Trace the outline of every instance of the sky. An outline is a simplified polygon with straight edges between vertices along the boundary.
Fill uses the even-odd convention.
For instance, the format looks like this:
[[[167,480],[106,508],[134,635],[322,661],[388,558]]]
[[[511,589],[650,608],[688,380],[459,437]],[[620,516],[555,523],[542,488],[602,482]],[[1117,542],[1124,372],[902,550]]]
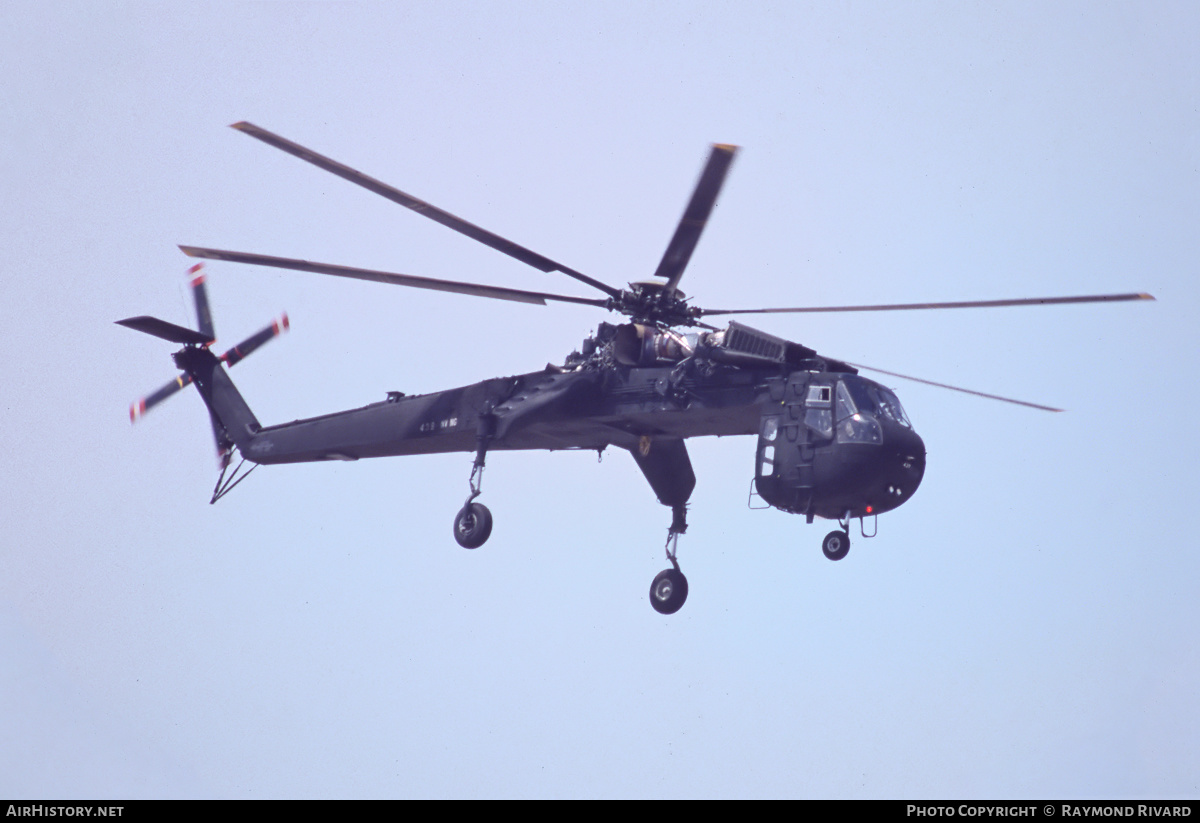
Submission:
[[[1200,257],[1200,12],[1193,3],[580,3],[32,3],[0,2],[0,496],[0,795],[14,797],[1193,797],[1200,793],[1200,611],[1192,504],[1197,496],[1197,261]],[[215,506],[207,503],[216,476],[206,409],[189,389],[130,426],[127,405],[172,378],[171,345],[112,324],[141,313],[192,326],[183,243],[592,297],[580,283],[532,269],[226,127],[243,119],[277,132],[603,281],[622,286],[653,273],[713,141],[742,146],[681,287],[705,306],[837,305],[1149,291],[1157,302],[963,311],[764,316],[748,322],[833,357],[1068,409],[1055,415],[890,379],[928,448],[921,490],[834,564],[819,549],[830,524],[748,507],[754,439],[689,440],[698,480],[679,554],[691,595],[678,615],[657,616],[646,599],[671,517],[624,452],[493,453],[481,497],[496,517],[492,539],[476,552],[458,548],[450,524],[467,491],[471,454],[262,468]],[[213,262],[208,285],[220,344],[232,345],[286,309],[293,329],[232,372],[260,421],[274,423],[557,364],[609,314],[582,305],[539,307]]]

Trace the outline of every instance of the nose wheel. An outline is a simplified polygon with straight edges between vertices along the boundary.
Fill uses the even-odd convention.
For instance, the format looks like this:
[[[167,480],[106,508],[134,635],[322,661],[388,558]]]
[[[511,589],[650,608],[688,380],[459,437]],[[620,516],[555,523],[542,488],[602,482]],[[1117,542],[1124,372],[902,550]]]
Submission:
[[[850,547],[850,540],[847,531],[836,530],[829,533],[824,539],[822,545],[822,550],[826,558],[833,561],[837,561],[843,559],[848,554]]]

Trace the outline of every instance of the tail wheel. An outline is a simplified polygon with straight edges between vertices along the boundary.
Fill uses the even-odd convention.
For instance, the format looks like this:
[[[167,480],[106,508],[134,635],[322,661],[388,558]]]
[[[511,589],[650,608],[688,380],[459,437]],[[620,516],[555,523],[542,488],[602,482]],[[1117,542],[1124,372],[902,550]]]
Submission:
[[[493,519],[489,509],[482,504],[472,502],[459,511],[454,520],[454,536],[459,545],[468,549],[474,549],[483,545],[489,537],[492,529]]]

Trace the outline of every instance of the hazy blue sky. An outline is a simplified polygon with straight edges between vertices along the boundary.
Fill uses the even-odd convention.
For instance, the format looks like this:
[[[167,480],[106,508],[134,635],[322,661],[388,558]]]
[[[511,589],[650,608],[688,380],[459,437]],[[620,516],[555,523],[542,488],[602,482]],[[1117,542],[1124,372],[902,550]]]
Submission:
[[[711,3],[57,4],[0,2],[0,560],[0,796],[214,796],[1192,796],[1200,794],[1200,651],[1197,647],[1197,262],[1200,249],[1200,13],[1194,3]],[[838,304],[1152,291],[1158,303],[951,312],[769,317],[754,324],[839,358],[1068,408],[1056,416],[891,380],[929,449],[921,491],[835,565],[818,549],[829,524],[746,507],[754,440],[690,441],[699,480],[680,556],[692,593],[680,614],[661,618],[646,602],[670,519],[626,453],[495,453],[483,496],[497,518],[492,540],[473,553],[453,543],[450,520],[465,496],[469,454],[262,469],[215,507],[207,504],[215,473],[207,415],[195,392],[180,395],[131,428],[126,404],[172,377],[171,346],[114,326],[112,320],[143,313],[192,324],[181,242],[581,295],[572,281],[535,271],[226,127],[243,118],[278,132],[603,280],[620,285],[653,272],[713,141],[744,147],[682,285],[702,306]],[[420,393],[559,362],[606,315],[584,306],[535,307],[214,263],[209,284],[220,342],[232,344],[286,308],[294,330],[233,372],[265,424],[364,404],[393,389]]]

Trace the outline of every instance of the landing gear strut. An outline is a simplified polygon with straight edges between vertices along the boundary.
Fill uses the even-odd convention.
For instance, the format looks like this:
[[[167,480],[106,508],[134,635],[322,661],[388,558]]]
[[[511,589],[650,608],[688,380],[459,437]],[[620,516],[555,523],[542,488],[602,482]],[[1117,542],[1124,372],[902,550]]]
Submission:
[[[686,508],[683,504],[673,506],[673,521],[668,533],[665,551],[672,568],[660,572],[654,579],[650,588],[650,601],[653,608],[660,614],[673,614],[679,610],[687,599],[688,591],[687,579],[680,570],[676,555],[678,535],[686,532]]]
[[[480,547],[486,542],[492,531],[493,519],[489,509],[485,505],[473,501],[480,495],[487,446],[490,441],[494,423],[491,414],[481,415],[476,455],[469,481],[470,492],[462,508],[455,516],[453,529],[456,542],[464,548],[473,549]]]

